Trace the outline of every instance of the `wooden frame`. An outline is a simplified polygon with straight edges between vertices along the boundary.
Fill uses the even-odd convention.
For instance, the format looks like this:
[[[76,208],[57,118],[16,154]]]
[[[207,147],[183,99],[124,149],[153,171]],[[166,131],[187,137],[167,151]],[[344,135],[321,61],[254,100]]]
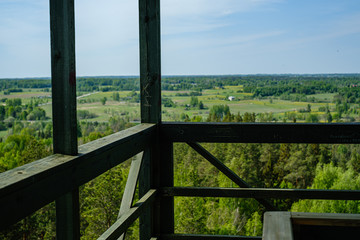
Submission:
[[[116,239],[121,236],[136,218],[140,216],[140,239],[261,239],[257,237],[227,236],[192,235],[188,234],[174,234],[174,196],[223,197],[240,197],[255,198],[269,209],[274,209],[267,198],[360,200],[360,191],[281,189],[254,189],[196,142],[256,143],[360,143],[360,124],[340,124],[240,123],[161,123],[161,83],[160,0],[139,0],[140,72],[141,118],[142,124],[81,146],[77,147],[76,103],[75,34],[74,25],[74,0],[50,0],[51,51],[53,97],[54,155],[0,174],[0,228],[3,229],[39,209],[52,201],[56,200],[57,216],[57,239],[79,239],[79,208],[78,187],[129,158],[141,152],[143,156],[133,162],[118,220],[102,235],[101,239]],[[234,182],[241,188],[189,188],[174,187],[173,170],[173,142],[186,142]],[[138,177],[140,201],[132,207],[132,202]],[[289,214],[282,217],[290,219]]]

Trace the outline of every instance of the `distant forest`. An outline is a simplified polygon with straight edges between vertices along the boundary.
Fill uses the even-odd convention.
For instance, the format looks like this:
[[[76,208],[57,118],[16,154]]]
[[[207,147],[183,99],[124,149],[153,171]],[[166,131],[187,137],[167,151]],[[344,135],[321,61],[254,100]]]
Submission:
[[[242,85],[244,86],[244,92],[254,93],[254,96],[279,96],[283,94],[297,93],[302,94],[310,94],[326,92],[336,92],[342,89],[354,86],[360,86],[360,74],[323,74],[318,75],[248,75],[192,76],[162,76],[162,90],[176,91],[183,90],[192,90],[211,89],[215,87]],[[119,91],[123,90],[130,91],[138,91],[140,87],[140,82],[138,77],[77,77],[77,91],[82,92],[101,91],[105,92],[110,91]],[[51,88],[51,79],[0,79],[0,91],[16,92],[23,88]]]

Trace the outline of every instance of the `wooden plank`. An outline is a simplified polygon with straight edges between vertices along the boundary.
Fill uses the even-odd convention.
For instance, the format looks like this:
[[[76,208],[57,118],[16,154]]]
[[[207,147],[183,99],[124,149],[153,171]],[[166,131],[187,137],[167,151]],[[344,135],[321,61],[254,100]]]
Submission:
[[[204,148],[200,145],[198,143],[188,142],[186,143],[190,146],[202,156],[212,164],[231,180],[239,186],[243,188],[249,188],[252,187],[248,184],[224,164],[220,161]],[[268,210],[278,210],[272,204],[265,199],[254,198]]]
[[[291,219],[293,224],[305,225],[328,226],[337,226],[356,227],[360,227],[360,214],[352,214],[330,213],[309,213],[295,212],[291,212]]]
[[[160,32],[160,0],[139,0],[139,28],[140,72],[140,93],[141,123],[161,123],[161,67]],[[152,139],[152,147],[148,149],[147,153],[144,159],[144,163],[147,167],[142,167],[139,184],[139,190],[140,196],[154,186],[154,179],[155,177],[153,173],[155,159],[157,158],[158,138],[158,133],[156,137]],[[154,208],[148,208],[140,218],[140,240],[150,239],[153,235],[154,226],[153,217]]]
[[[121,203],[120,210],[119,209],[118,219],[127,211],[131,208],[133,200],[135,195],[137,183],[139,176],[143,156],[143,152],[142,152],[138,154],[137,154],[132,161],[130,169],[125,188]],[[125,233],[127,232],[124,232],[119,239],[119,240],[123,240],[125,237]]]
[[[216,239],[214,240],[221,239],[226,239],[230,240],[232,239],[236,240],[240,239],[247,240],[258,240],[263,238],[261,237],[244,236],[226,235],[211,235],[193,234],[163,234],[165,235],[161,235],[161,239],[168,240],[193,240],[209,240]]]
[[[134,127],[91,142],[84,145],[80,146],[78,156],[72,156],[57,154],[48,157],[14,169],[0,174],[0,209],[1,215],[6,217],[0,218],[0,228],[4,228],[21,219],[66,193],[73,190],[92,179],[138,153],[146,148],[151,140],[156,126],[152,124],[142,124]]]
[[[173,157],[173,143],[160,141],[158,148],[160,152],[160,156],[158,159],[161,161],[156,161],[154,172],[154,176],[157,177],[155,186],[158,188],[167,187],[174,187],[174,180]],[[170,234],[174,233],[174,198],[171,196],[161,196],[158,200],[156,206],[156,211],[154,212],[155,226],[155,235]]]
[[[156,194],[156,190],[152,189],[146,194],[130,209],[124,214],[104,233],[97,239],[100,240],[115,240],[130,227],[133,222],[138,218],[144,209],[150,206],[155,199]]]
[[[360,191],[350,190],[326,190],[304,189],[281,189],[259,188],[218,188],[196,187],[175,187],[171,188],[161,188],[161,195],[170,196],[177,196],[200,197],[218,197],[241,198],[263,198],[286,199],[312,199],[335,200],[360,200]]]
[[[162,138],[175,142],[209,142],[242,143],[360,143],[360,123],[333,123],[327,124],[323,123],[319,124],[305,123],[223,123],[172,123],[169,122],[161,124],[160,132]]]
[[[140,197],[144,196],[147,192],[153,185],[152,172],[153,170],[152,159],[151,157],[153,148],[149,147],[144,151],[143,162],[140,170],[139,183],[139,197]],[[139,235],[140,239],[150,239],[153,234],[153,223],[152,218],[153,212],[153,208],[149,207],[149,208],[145,209],[140,217],[140,224],[139,229],[140,227],[140,231]]]
[[[56,238],[59,239],[80,239],[80,223],[79,218],[80,220],[79,193],[77,189],[73,191],[68,193],[62,196],[56,200],[56,233],[57,231]]]
[[[77,137],[76,92],[75,52],[75,38],[74,15],[74,0],[50,0],[50,20],[51,42],[52,95],[53,121],[53,143],[54,153],[58,153],[70,155],[76,155],[78,150]]]
[[[161,120],[161,61],[160,38],[160,0],[139,0],[139,16],[140,58],[140,72],[141,116],[141,123],[159,123]]]
[[[50,0],[50,20],[51,42],[52,89],[53,129],[53,145],[54,153],[72,155],[76,155],[78,151],[77,135],[76,106],[76,82],[75,59],[75,39],[74,6],[74,0]],[[79,193],[76,189],[56,199],[56,225],[57,239],[80,239]]]
[[[293,238],[291,221],[290,219],[291,217],[290,212],[266,212],[264,216],[263,238],[265,240],[292,240]]]

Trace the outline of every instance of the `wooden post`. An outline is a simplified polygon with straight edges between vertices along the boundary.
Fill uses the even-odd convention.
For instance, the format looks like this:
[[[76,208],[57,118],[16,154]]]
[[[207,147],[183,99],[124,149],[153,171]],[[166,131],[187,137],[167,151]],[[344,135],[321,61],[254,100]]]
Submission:
[[[139,7],[140,53],[140,78],[141,100],[141,121],[144,123],[159,123],[161,120],[161,82],[160,35],[160,0],[139,0]]]
[[[50,19],[51,41],[52,89],[53,125],[53,143],[54,153],[58,153],[70,155],[74,155],[78,154],[77,135],[76,104],[76,82],[75,59],[75,39],[74,16],[74,0],[50,0]],[[57,217],[56,221],[57,239],[80,239],[79,202],[79,197],[78,188],[72,192],[68,193],[56,200],[56,212]]]
[[[142,123],[152,123],[161,124],[161,76],[160,17],[160,0],[139,0],[139,19],[140,41],[140,81],[141,103],[141,119]],[[173,180],[172,143],[161,142],[160,138],[158,133],[152,143],[152,147],[145,152],[140,177],[140,198],[151,188],[157,189],[161,187],[173,187]],[[152,237],[167,233],[174,233],[174,210],[173,197],[162,197],[155,202],[154,206],[143,214],[140,219],[140,239],[149,239]]]
[[[154,175],[158,177],[156,181],[160,181],[155,185],[159,188],[168,187],[173,187],[174,183],[173,174],[174,176],[173,165],[173,143],[169,141],[164,141],[160,140],[159,149],[160,153],[158,159],[160,159],[155,166]],[[155,232],[159,235],[166,234],[170,234],[174,233],[174,197],[161,197],[157,203],[156,207],[157,211],[153,214],[155,214]]]

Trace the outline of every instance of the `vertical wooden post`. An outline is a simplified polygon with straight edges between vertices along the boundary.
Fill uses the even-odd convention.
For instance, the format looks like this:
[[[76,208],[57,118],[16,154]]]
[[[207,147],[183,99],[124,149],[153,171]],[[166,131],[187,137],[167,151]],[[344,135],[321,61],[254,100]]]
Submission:
[[[161,73],[160,20],[160,0],[139,0],[139,19],[140,41],[140,80],[141,102],[141,121],[144,123],[161,123]],[[159,138],[159,133],[152,142],[152,146],[144,155],[143,164],[140,176],[140,197],[144,195],[150,188],[157,188],[165,186],[173,187],[172,153],[172,144],[168,143],[163,143]],[[153,236],[174,232],[174,223],[173,198],[163,198],[156,202],[154,207],[145,212],[140,218],[140,239],[149,239]]]
[[[58,153],[70,155],[74,155],[78,154],[77,135],[76,104],[76,83],[75,60],[75,38],[74,15],[74,0],[50,0],[50,19],[51,41],[52,89],[53,125],[53,143],[54,153]],[[77,189],[72,192],[68,193],[56,200],[56,221],[57,239],[80,239],[79,194]]]
[[[140,52],[140,78],[141,100],[141,121],[145,123],[159,123],[161,120],[161,74],[160,27],[160,0],[139,0],[139,8]]]
[[[161,160],[156,162],[153,173],[157,181],[156,185],[158,188],[167,187],[173,187],[174,183],[173,176],[173,143],[168,141],[163,141],[160,139],[158,147],[159,154],[157,159]],[[174,233],[174,197],[161,197],[155,206],[156,210],[154,214],[155,220],[155,232],[158,234],[170,234]]]

